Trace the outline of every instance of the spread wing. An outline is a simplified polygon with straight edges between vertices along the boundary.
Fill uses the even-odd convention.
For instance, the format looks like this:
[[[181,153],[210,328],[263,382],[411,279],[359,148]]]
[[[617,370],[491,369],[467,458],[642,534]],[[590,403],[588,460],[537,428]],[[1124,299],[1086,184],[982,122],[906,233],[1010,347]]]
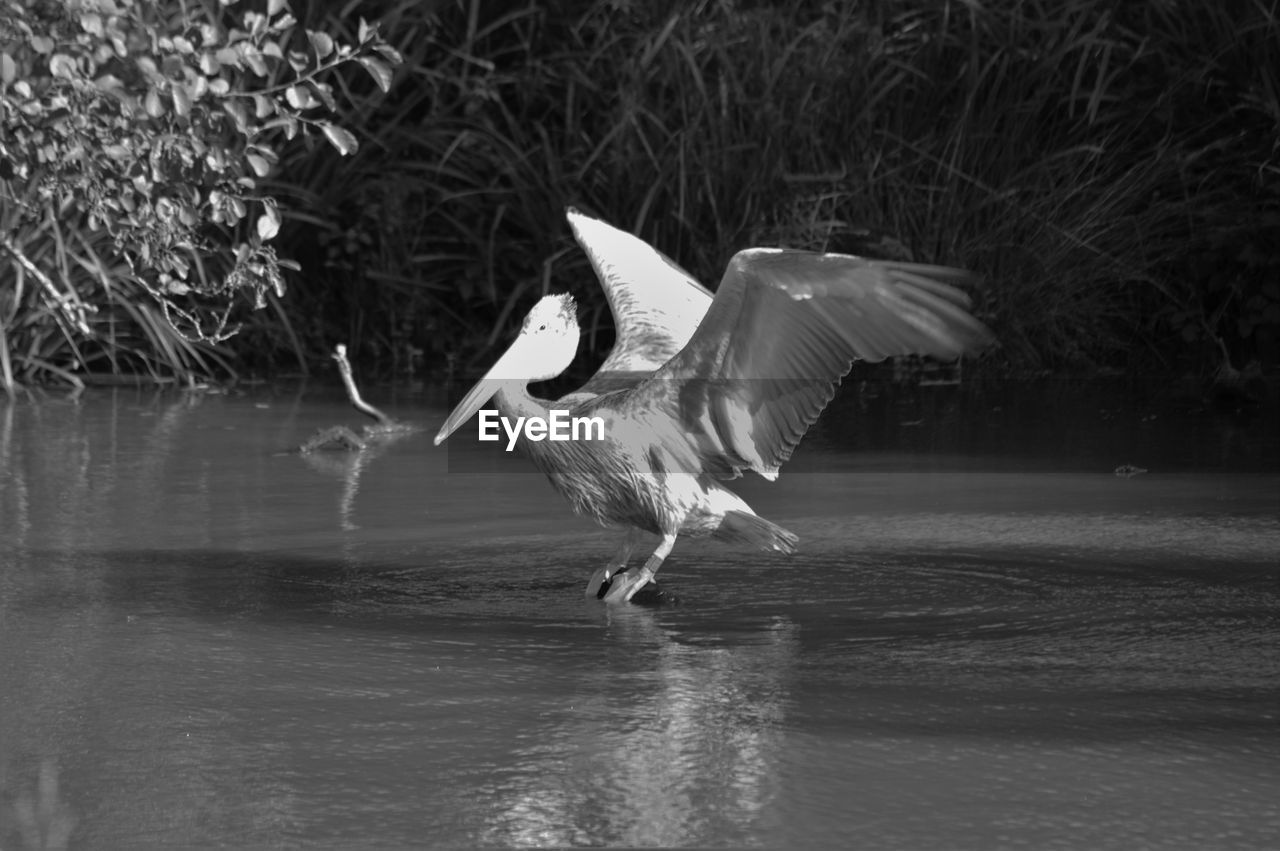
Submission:
[[[969,298],[953,285],[970,279],[966,271],[908,263],[871,261],[847,255],[756,248],[740,252],[731,259],[709,310],[688,343],[650,378],[621,396],[616,404],[640,416],[661,410],[678,421],[685,440],[693,441],[701,469],[723,477],[735,477],[748,468],[772,480],[831,397],[856,358],[871,361],[904,354],[923,354],[950,360],[991,341],[988,329],[968,312]]]
[[[712,303],[712,294],[675,263],[638,237],[570,208],[565,212],[576,239],[588,257],[603,287],[615,321],[616,331],[615,345],[595,376],[571,397],[580,398],[634,385],[650,375],[674,356],[689,342]]]

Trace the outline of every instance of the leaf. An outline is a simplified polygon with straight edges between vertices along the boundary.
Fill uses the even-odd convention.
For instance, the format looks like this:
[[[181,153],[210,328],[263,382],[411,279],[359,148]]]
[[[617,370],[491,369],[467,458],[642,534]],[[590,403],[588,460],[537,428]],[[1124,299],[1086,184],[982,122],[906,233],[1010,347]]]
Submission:
[[[224,171],[226,167],[226,160],[225,153],[221,147],[213,147],[205,154],[205,161],[206,165],[211,171],[218,172]]]
[[[280,226],[280,217],[275,202],[268,200],[264,202],[264,214],[257,219],[256,228],[259,238],[264,242],[272,239],[278,233]]]
[[[0,53],[0,82],[6,85],[11,84],[17,76],[17,69],[15,61],[6,53]]]
[[[401,54],[394,48],[386,44],[377,44],[374,48],[384,59],[393,64],[401,64],[403,61]]]
[[[329,123],[323,123],[321,127],[322,131],[331,144],[344,156],[351,154],[358,149],[358,142],[355,136],[345,129]]]
[[[276,113],[276,102],[271,98],[265,95],[255,93],[253,96],[255,107],[255,117],[258,119],[264,119]]]
[[[333,39],[325,33],[320,31],[308,30],[307,35],[312,47],[315,52],[318,59],[322,60],[333,52],[334,45]]]
[[[222,106],[224,111],[233,118],[237,128],[241,133],[247,133],[248,127],[248,114],[243,104],[235,100],[229,100],[223,102]]]
[[[358,24],[358,43],[362,45],[366,43],[370,37],[376,30],[370,27],[365,19],[361,17]]]
[[[80,16],[80,24],[82,29],[87,33],[98,38],[102,38],[104,34],[103,22],[100,16],[94,13],[85,13]]]
[[[158,91],[154,88],[150,88],[144,98],[144,107],[148,115],[154,118],[157,118],[164,114],[165,109]]]
[[[30,45],[35,52],[39,54],[46,54],[53,51],[55,44],[52,38],[44,36],[32,36],[29,41]]]
[[[293,114],[285,114],[272,119],[264,123],[261,128],[263,130],[274,129],[278,127],[283,127],[285,133],[286,139],[290,140],[294,139],[298,132],[299,126],[299,121]]]
[[[296,109],[303,110],[312,107],[316,103],[309,89],[305,86],[301,84],[295,84],[286,91],[286,99],[290,106]]]
[[[183,59],[176,55],[170,54],[163,57],[161,65],[162,72],[165,76],[171,79],[181,79],[185,77],[190,69]]]
[[[266,177],[270,170],[270,165],[266,159],[259,155],[254,153],[247,153],[246,158],[251,168],[258,177]]]
[[[269,73],[269,69],[259,52],[251,46],[246,46],[244,56],[245,61],[255,74],[262,77],[266,77]]]
[[[204,74],[212,76],[217,74],[221,68],[221,64],[217,58],[213,53],[204,53],[200,58],[199,63],[199,67]]]
[[[252,144],[247,146],[246,151],[257,155],[263,158],[268,163],[273,165],[279,162],[279,157],[275,151],[269,146],[257,144]]]
[[[175,111],[180,116],[186,117],[190,112],[191,106],[190,95],[182,84],[173,84],[171,95]]]
[[[332,93],[331,87],[327,84],[317,82],[313,80],[310,82],[313,92],[330,112],[337,112],[337,105]]]
[[[49,71],[52,76],[73,79],[76,75],[76,64],[74,58],[66,54],[59,53],[50,57],[49,62]]]
[[[267,9],[267,13],[269,17],[273,17],[288,7],[287,0],[268,0]]]
[[[385,63],[371,57],[363,56],[356,59],[374,78],[381,91],[385,93],[389,92],[392,80],[392,72]]]

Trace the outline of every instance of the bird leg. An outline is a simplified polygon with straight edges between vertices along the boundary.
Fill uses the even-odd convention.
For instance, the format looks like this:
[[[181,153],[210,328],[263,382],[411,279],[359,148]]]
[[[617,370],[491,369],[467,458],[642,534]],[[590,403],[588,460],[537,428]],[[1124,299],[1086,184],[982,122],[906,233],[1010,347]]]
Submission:
[[[677,537],[676,533],[664,533],[661,542],[639,571],[618,575],[604,598],[607,603],[617,603],[628,602],[641,589],[652,580],[673,547]]]
[[[585,596],[591,599],[597,599],[600,595],[601,586],[610,581],[617,572],[625,570],[634,551],[639,544],[644,533],[639,529],[632,527],[628,527],[620,544],[614,555],[605,567],[597,569],[592,575],[585,590]]]

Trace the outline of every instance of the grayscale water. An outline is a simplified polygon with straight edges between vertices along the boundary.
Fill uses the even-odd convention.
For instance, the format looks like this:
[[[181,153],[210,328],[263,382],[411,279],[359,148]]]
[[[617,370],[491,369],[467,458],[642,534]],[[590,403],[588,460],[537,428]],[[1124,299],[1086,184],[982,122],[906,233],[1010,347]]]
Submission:
[[[612,845],[921,848],[1280,848],[1280,440],[1274,407],[1252,417],[1211,413],[1194,404],[1151,408],[1123,393],[1021,388],[846,392],[775,484],[747,480],[740,490],[758,511],[798,533],[802,550],[790,559],[682,540],[660,576],[679,606],[609,608],[581,597],[581,585],[612,548],[612,535],[577,517],[519,457],[479,449],[468,427],[442,449],[430,444],[446,401],[429,393],[374,400],[429,430],[362,453],[288,454],[318,427],[360,421],[335,393],[266,391],[226,396],[118,390],[0,402],[0,848],[358,848]],[[1123,463],[1150,469],[1131,479],[1112,474]]]

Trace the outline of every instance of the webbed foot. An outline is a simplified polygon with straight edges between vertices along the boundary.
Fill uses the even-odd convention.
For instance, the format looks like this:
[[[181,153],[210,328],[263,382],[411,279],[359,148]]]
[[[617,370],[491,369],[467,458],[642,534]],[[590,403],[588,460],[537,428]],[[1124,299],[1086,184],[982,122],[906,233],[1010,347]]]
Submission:
[[[613,573],[609,568],[600,568],[594,572],[586,587],[585,596],[590,599],[599,599],[612,604],[628,602],[635,605],[657,605],[674,604],[679,601],[676,596],[659,587],[651,572],[644,568],[628,571],[626,567]],[[648,577],[643,576],[648,571]]]
[[[587,598],[592,599],[602,599],[609,589],[612,581],[613,573],[609,567],[601,567],[594,572],[590,578],[584,593]]]
[[[605,602],[614,604],[628,602],[647,584],[652,581],[654,574],[652,570],[645,567],[638,570],[621,572],[614,575],[613,580],[603,598]]]

